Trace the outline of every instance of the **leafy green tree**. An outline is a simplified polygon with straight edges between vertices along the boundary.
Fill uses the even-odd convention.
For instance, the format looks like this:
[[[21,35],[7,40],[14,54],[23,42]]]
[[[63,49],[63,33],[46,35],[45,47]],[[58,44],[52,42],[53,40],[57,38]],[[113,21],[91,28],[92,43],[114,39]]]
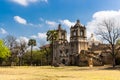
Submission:
[[[28,46],[32,47],[31,48],[31,66],[32,64],[32,59],[33,61],[32,53],[33,47],[36,46],[36,40],[34,39],[30,39],[28,43]]]
[[[49,30],[46,35],[47,35],[47,41],[50,41],[51,47],[52,48],[51,51],[52,51],[51,54],[52,59],[51,62],[52,66],[53,64],[53,45],[55,41],[56,41],[58,36],[58,32],[55,30]]]
[[[47,60],[46,55],[44,50],[44,52],[41,50],[34,50],[32,54],[33,58],[32,64],[37,66],[42,65],[40,66],[47,65]],[[24,66],[25,65],[29,65],[31,61],[30,58],[31,52],[29,51],[27,51],[25,55],[23,55]]]
[[[41,50],[41,51],[44,55],[46,59],[46,65],[49,65],[51,62],[50,63],[51,57],[50,53],[51,51],[50,47],[48,47]]]
[[[10,56],[10,52],[9,48],[5,46],[4,42],[1,40],[0,41],[0,64],[2,64],[2,61],[6,59]]]

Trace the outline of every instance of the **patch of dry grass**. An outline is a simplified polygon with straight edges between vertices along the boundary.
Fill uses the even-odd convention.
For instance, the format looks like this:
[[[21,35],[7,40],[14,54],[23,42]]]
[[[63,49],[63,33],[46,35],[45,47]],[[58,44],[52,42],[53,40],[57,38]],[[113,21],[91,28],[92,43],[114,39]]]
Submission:
[[[96,67],[91,69],[88,67],[52,67],[48,66],[36,67],[32,67],[25,66],[21,67],[0,67],[0,80],[120,80],[119,74],[120,76],[120,71],[118,70],[102,70],[102,68],[100,68]]]

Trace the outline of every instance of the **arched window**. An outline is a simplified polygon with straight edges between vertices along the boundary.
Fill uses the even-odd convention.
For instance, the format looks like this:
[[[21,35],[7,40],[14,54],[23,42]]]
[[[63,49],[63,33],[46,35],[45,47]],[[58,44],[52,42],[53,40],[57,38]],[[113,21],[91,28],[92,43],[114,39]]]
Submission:
[[[74,30],[73,35],[76,36],[76,31],[75,32]]]
[[[62,35],[62,39],[64,39],[64,33],[60,34]]]
[[[80,34],[80,36],[83,36],[84,35],[84,31],[81,31]]]
[[[62,35],[62,39],[64,39],[64,35]]]

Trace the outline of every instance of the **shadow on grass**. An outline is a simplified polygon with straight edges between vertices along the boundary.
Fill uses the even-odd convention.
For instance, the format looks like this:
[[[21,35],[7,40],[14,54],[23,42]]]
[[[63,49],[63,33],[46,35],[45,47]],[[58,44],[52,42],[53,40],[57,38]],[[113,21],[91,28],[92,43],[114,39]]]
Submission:
[[[87,66],[83,67],[73,66],[69,66],[59,67],[55,67],[51,66],[53,67],[49,66],[39,66],[37,67],[43,69],[59,70],[61,70],[72,71],[70,70],[75,71],[85,71],[96,70],[100,71],[98,70],[120,70],[120,65],[115,67],[114,69],[111,65],[106,65],[104,66],[94,66],[91,68]],[[22,68],[20,67],[24,68],[28,68],[31,67],[31,66],[0,66],[0,68]],[[32,67],[37,68],[36,66],[33,66]]]
[[[99,68],[99,70],[120,70],[120,66],[116,66],[114,69],[112,66],[108,66],[108,67]]]

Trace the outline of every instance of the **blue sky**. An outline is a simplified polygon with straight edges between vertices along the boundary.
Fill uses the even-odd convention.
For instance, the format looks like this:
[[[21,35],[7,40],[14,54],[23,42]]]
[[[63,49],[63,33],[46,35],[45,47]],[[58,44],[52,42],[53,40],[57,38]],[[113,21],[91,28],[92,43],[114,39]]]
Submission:
[[[93,17],[95,13],[102,11],[106,12],[106,11],[111,13],[112,15],[111,11],[113,11],[119,13],[120,5],[120,0],[0,0],[0,38],[4,38],[8,34],[16,36],[17,38],[21,38],[20,37],[28,39],[29,38],[35,38],[40,41],[41,40],[43,40],[44,41],[46,37],[45,35],[46,31],[52,29],[56,29],[58,24],[61,23],[64,29],[66,29],[68,32],[69,34],[69,30],[70,26],[74,24],[77,19],[79,19],[82,24],[87,26],[90,29],[89,25],[87,24],[93,21],[94,17]],[[92,27],[91,28],[92,30]]]

